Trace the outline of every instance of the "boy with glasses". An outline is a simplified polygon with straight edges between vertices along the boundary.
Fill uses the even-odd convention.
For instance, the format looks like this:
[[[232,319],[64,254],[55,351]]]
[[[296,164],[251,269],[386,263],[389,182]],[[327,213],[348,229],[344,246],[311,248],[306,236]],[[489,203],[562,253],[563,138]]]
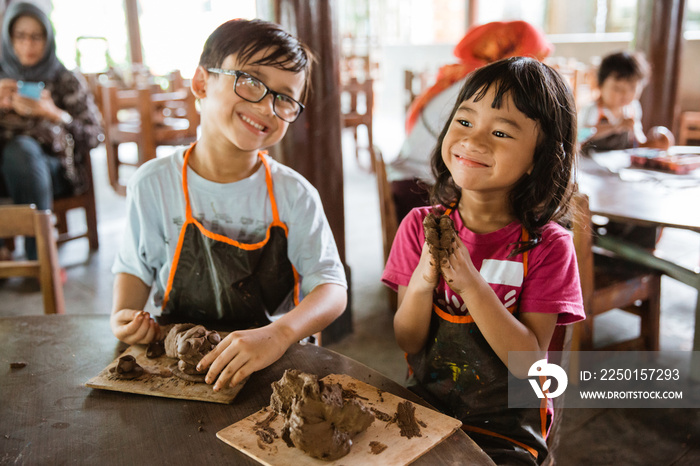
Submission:
[[[313,57],[306,46],[274,24],[258,20],[232,20],[218,27],[207,40],[190,88],[201,104],[201,135],[196,144],[143,165],[130,179],[127,194],[127,232],[113,266],[115,278],[111,327],[116,337],[129,344],[148,343],[162,337],[160,327],[144,308],[153,284],[155,305],[162,308],[159,323],[188,322],[202,324],[221,330],[233,330],[197,366],[215,390],[238,384],[253,372],[272,364],[295,342],[321,331],[343,312],[347,302],[346,280],[333,237],[316,190],[299,174],[270,158],[262,149],[278,143],[303,110]]]

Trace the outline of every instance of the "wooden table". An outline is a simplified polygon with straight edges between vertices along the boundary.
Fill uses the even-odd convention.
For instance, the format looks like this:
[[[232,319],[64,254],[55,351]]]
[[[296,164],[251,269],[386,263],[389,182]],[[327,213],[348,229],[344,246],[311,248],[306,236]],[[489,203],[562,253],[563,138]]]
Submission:
[[[629,155],[623,151],[596,154],[594,159],[582,157],[578,174],[579,190],[589,196],[591,212],[613,220],[644,226],[679,228],[700,233],[700,209],[697,204],[700,198],[700,169],[689,175],[676,175],[624,168],[629,165]],[[631,260],[656,269],[673,278],[698,290],[693,349],[694,353],[700,351],[700,274],[670,261],[658,257],[644,249],[615,238],[605,236],[596,238],[596,244]],[[694,356],[691,360],[691,377],[700,382],[700,358]],[[680,152],[682,148],[673,149]],[[700,150],[695,147],[689,150]]]
[[[114,464],[259,464],[247,456],[216,438],[216,432],[250,415],[269,404],[272,382],[279,379],[288,367],[317,374],[320,378],[332,373],[346,374],[386,391],[421,404],[426,403],[397,383],[360,363],[327,349],[309,345],[293,345],[279,361],[251,377],[232,405],[227,405],[135,395],[87,388],[83,384],[109,364],[124,347],[112,336],[107,315],[43,315],[39,316],[0,318],[0,463],[43,464],[51,463]],[[460,464],[493,465],[492,461],[463,431],[459,430],[419,459],[414,464]],[[10,363],[25,362],[27,367],[12,369]]]

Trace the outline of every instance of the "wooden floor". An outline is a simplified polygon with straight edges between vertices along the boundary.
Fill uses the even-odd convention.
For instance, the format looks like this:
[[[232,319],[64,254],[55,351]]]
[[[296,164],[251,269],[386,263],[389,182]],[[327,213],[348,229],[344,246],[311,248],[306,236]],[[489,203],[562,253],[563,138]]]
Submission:
[[[619,409],[615,410],[567,409],[564,418],[561,453],[556,462],[562,465],[700,465],[700,409]],[[353,154],[345,162],[346,247],[348,264],[352,272],[353,303],[352,316],[354,333],[329,347],[354,358],[398,381],[403,383],[406,369],[404,358],[393,338],[392,316],[386,291],[378,281],[383,267],[377,198],[373,175],[359,168]],[[108,187],[103,147],[93,151],[93,169],[98,188],[97,193],[100,251],[89,255],[87,240],[79,240],[62,246],[59,251],[61,265],[66,268],[68,279],[64,289],[69,314],[108,314],[111,309],[112,274],[110,270],[123,229],[124,201]],[[664,277],[662,284],[661,348],[669,350],[691,350],[692,344],[696,291]],[[41,312],[42,304],[37,282],[27,279],[12,279],[0,284],[0,316],[33,314]],[[700,238],[696,235],[667,230],[662,238],[661,247],[662,252],[690,267],[700,265]],[[601,340],[611,339],[630,331],[632,322],[612,313],[605,324]],[[79,224],[83,221],[79,214],[68,219]]]

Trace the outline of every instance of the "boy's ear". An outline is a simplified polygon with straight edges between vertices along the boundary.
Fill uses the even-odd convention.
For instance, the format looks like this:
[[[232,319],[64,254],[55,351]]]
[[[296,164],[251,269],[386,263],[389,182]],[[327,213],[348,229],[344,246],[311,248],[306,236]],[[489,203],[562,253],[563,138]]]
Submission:
[[[202,66],[198,66],[191,81],[191,89],[195,97],[199,99],[206,97],[206,89],[207,83],[208,73]]]

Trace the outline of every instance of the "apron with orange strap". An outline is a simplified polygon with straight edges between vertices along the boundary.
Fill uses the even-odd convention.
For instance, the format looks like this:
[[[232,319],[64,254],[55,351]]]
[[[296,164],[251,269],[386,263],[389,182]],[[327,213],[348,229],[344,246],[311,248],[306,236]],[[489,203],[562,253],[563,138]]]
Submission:
[[[501,453],[505,448],[505,456],[498,457],[507,464],[510,458],[519,457],[531,461],[533,456],[539,464],[548,453],[545,440],[548,423],[546,400],[540,408],[508,408],[508,369],[492,349],[469,314],[456,315],[435,296],[429,334],[426,345],[418,354],[406,355],[415,385],[409,388],[439,409],[462,421],[464,430],[490,455],[490,447],[496,448]],[[528,251],[520,255],[523,262],[523,277],[527,274]],[[527,231],[522,227],[521,241],[528,241]],[[517,303],[507,309],[513,314],[517,314]],[[450,209],[444,215],[449,215]]]
[[[189,322],[219,324],[233,330],[264,326],[271,322],[271,315],[288,300],[298,304],[299,276],[287,256],[287,227],[280,219],[274,194],[272,177],[269,165],[263,154],[258,154],[264,166],[267,189],[270,200],[273,220],[267,229],[265,238],[260,242],[251,244],[239,242],[208,230],[193,216],[187,181],[188,160],[194,147],[194,144],[185,152],[182,175],[187,217],[181,229],[164,296],[161,319],[162,323]]]

